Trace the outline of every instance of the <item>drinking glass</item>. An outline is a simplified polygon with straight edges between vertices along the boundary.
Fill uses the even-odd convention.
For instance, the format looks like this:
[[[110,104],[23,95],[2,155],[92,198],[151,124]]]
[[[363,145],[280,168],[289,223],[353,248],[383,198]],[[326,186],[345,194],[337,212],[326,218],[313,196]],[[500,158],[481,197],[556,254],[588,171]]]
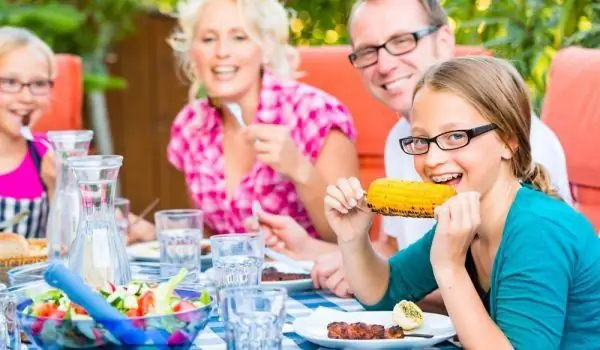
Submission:
[[[286,317],[287,290],[282,287],[273,287],[246,286],[221,289],[221,312],[225,325],[225,334],[228,349],[242,350],[282,349],[282,332]]]
[[[198,278],[201,272],[201,241],[203,237],[203,215],[202,211],[194,209],[181,209],[179,210],[163,210],[155,213],[155,225],[160,248],[161,276],[166,277],[172,276],[178,273],[181,268],[186,268],[189,273],[185,281],[192,281]]]
[[[219,299],[219,290],[226,287],[245,286],[257,286],[261,283],[262,268],[264,257],[264,238],[262,234],[258,233],[240,233],[238,234],[231,234],[215,235],[210,237],[213,269],[213,276],[217,289],[217,294]]]
[[[114,203],[115,207],[116,223],[118,229],[123,239],[125,246],[128,242],[129,228],[130,222],[129,224],[130,202],[127,198],[120,197],[116,197]]]
[[[21,339],[18,321],[16,312],[17,302],[17,296],[14,294],[7,291],[6,286],[2,285],[3,289],[0,290],[0,350],[17,349],[21,349]]]

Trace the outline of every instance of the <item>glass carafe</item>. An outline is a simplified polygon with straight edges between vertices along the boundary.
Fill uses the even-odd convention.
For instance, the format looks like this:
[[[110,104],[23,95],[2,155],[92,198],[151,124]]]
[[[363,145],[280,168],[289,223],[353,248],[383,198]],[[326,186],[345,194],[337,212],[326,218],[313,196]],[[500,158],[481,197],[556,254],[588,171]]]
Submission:
[[[46,133],[55,154],[56,170],[56,185],[50,208],[46,234],[49,243],[48,252],[48,260],[66,260],[68,250],[75,237],[79,217],[80,207],[79,190],[69,167],[67,159],[73,156],[86,156],[93,136],[93,130],[74,130],[72,131],[51,131]]]
[[[128,284],[131,279],[131,271],[125,245],[119,233],[116,223],[114,203],[116,180],[124,157],[116,155],[100,155],[96,156],[73,157],[69,158],[68,162],[74,173],[80,191],[81,201],[81,212],[76,237],[69,252],[68,266],[72,272],[79,275],[89,284],[95,286],[103,286],[106,281],[119,285]]]

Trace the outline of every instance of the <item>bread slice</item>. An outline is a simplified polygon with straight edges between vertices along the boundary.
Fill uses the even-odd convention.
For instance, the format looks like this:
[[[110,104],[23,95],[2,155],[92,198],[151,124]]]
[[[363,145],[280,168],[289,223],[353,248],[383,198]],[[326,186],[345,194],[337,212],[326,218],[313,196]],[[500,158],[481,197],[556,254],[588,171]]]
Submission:
[[[29,244],[27,240],[22,236],[18,234],[12,233],[0,233],[0,259],[15,257],[25,256],[29,254]]]

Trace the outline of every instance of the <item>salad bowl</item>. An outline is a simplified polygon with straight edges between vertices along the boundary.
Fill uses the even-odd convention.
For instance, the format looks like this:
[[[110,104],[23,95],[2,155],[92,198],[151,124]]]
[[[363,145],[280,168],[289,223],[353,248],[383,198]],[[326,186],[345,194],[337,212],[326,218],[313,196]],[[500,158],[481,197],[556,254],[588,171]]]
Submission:
[[[191,347],[198,334],[206,327],[215,306],[215,299],[206,290],[198,291],[178,286],[182,279],[175,277],[166,282],[159,283],[133,282],[125,286],[117,286],[107,283],[97,291],[114,307],[127,317],[123,320],[95,320],[88,315],[85,309],[70,301],[62,291],[53,288],[43,282],[33,283],[29,290],[21,291],[21,297],[17,309],[17,313],[21,327],[31,342],[42,349],[113,349],[117,348],[178,349],[187,349]],[[132,325],[143,334],[139,344],[123,344],[108,330],[122,328]]]

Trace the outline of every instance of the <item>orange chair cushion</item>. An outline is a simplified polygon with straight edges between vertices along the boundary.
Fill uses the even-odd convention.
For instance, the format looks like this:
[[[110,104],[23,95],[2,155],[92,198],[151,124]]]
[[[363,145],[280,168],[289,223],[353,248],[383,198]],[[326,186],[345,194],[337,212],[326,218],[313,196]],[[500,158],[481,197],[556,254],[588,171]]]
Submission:
[[[82,62],[80,57],[74,55],[64,54],[56,54],[57,62],[57,74],[52,94],[52,101],[48,110],[36,124],[33,129],[38,132],[46,132],[52,130],[82,130],[83,71],[82,73]]]
[[[594,224],[596,228],[600,230],[600,157],[595,156],[593,152],[600,147],[600,83],[600,50],[569,47],[558,52],[553,60],[549,75],[549,82],[542,111],[542,120],[548,124],[557,135],[564,149],[566,157],[568,174],[575,202]]]

